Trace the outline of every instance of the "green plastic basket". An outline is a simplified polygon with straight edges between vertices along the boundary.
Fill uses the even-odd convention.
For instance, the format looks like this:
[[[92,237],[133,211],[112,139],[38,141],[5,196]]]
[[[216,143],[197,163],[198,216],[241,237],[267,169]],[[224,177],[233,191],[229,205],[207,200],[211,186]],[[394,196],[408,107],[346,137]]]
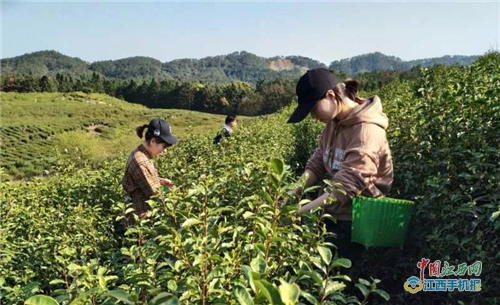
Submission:
[[[352,230],[351,241],[362,244],[366,247],[373,247],[377,246],[402,248],[415,204],[411,201],[382,197],[375,198],[359,196],[353,199]]]

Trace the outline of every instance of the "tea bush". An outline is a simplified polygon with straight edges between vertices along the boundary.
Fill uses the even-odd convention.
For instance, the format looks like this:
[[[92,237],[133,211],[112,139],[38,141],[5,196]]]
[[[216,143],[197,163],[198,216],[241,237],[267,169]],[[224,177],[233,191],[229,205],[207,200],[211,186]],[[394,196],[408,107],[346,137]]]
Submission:
[[[395,180],[390,196],[415,200],[417,205],[404,251],[379,249],[367,251],[358,275],[368,274],[382,279],[391,295],[393,301],[399,304],[437,304],[463,302],[467,304],[500,304],[500,295],[497,288],[500,284],[497,275],[500,271],[500,242],[498,213],[500,206],[500,53],[493,52],[480,58],[470,67],[440,67],[422,70],[423,76],[418,82],[396,82],[385,87],[378,93],[382,99],[385,111],[390,119],[388,134],[394,160]],[[425,257],[434,260],[448,261],[452,265],[483,261],[482,290],[476,293],[455,292],[451,293],[422,293],[411,295],[400,288],[402,284],[409,276],[418,274],[419,270],[415,264]]]

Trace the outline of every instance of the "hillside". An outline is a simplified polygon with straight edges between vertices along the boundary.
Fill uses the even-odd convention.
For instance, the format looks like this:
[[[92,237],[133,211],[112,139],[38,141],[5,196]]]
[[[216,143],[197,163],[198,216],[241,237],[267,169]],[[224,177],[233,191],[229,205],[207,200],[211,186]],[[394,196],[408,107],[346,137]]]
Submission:
[[[420,65],[426,67],[437,65],[443,65],[447,66],[452,65],[469,65],[479,57],[477,56],[446,56],[408,61],[404,61],[398,57],[385,55],[379,52],[371,53],[335,61],[330,64],[329,68],[335,71],[341,71],[349,75],[356,75],[364,73],[376,71],[395,70],[404,71],[409,70],[413,67]]]
[[[306,70],[327,66],[319,61],[301,56],[279,56],[268,58],[263,57],[244,51],[198,59],[178,59],[163,63],[155,58],[139,56],[113,60],[99,61],[88,63],[78,58],[70,57],[55,51],[41,51],[1,60],[2,70],[2,75],[25,74],[56,76],[58,73],[78,78],[89,77],[95,72],[110,79],[134,80],[179,80],[186,81],[195,80],[210,83],[226,83],[234,81],[243,81],[253,83],[263,80],[275,78],[299,78]],[[334,61],[330,64],[329,68],[350,75],[374,71],[395,70],[408,70],[417,65],[430,66],[437,64],[448,65],[470,65],[478,56],[451,56],[405,61],[393,56],[388,56],[377,52]]]
[[[141,142],[135,133],[135,127],[147,123],[155,116],[165,117],[171,124],[174,134],[183,140],[192,135],[214,133],[223,125],[224,116],[185,110],[152,109],[113,98],[104,94],[62,93],[2,93],[1,132],[1,151],[2,167],[11,178],[18,179],[42,174],[44,170],[50,171],[52,166],[59,160],[69,159],[83,163],[88,162],[92,163],[130,151]],[[244,123],[247,118],[240,118]]]
[[[170,80],[174,78],[162,69],[162,63],[158,60],[147,57],[131,57],[124,59],[117,60],[99,61],[91,64],[89,68],[92,72],[96,72],[108,78],[115,79],[147,79]]]
[[[255,82],[266,79],[275,78],[297,78],[308,69],[327,66],[312,59],[299,56],[264,58],[244,51],[223,55],[198,59],[179,59],[163,63],[153,58],[138,56],[115,60],[98,61],[89,64],[80,59],[70,57],[55,51],[41,51],[1,60],[3,75],[24,74],[55,76],[59,73],[74,77],[90,77],[94,72],[111,79],[134,80],[170,80],[174,79],[186,81],[191,80],[197,80],[212,83],[227,83],[233,81],[240,81]],[[276,63],[283,60],[287,61],[289,65],[286,69],[276,69]]]
[[[70,57],[55,51],[40,51],[11,58],[3,59],[1,61],[1,69],[2,75],[15,74],[22,74],[45,75],[55,76],[58,73],[73,77],[84,77],[92,75],[92,71],[88,69],[90,64],[76,57]]]

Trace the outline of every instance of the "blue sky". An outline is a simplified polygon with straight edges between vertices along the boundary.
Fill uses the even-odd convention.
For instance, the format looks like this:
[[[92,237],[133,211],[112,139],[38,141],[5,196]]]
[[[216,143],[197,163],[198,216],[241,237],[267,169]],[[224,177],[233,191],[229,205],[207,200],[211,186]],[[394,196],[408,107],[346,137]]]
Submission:
[[[99,60],[117,59],[132,56],[148,56],[164,61],[182,58],[199,58],[230,53],[243,50],[265,57],[293,55],[307,56],[327,64],[331,61],[377,51],[407,60],[448,55],[480,55],[491,49],[498,49],[500,44],[500,2],[318,2],[314,3],[294,2],[189,2],[185,3],[177,2],[9,2],[2,1],[1,14],[1,57],[6,58],[41,50],[53,50],[91,62]]]

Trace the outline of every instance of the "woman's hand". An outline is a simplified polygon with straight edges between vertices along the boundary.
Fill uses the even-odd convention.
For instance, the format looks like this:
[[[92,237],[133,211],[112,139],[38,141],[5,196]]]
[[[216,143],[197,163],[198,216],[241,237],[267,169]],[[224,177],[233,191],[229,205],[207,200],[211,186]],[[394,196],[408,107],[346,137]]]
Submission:
[[[301,188],[297,188],[297,189],[292,190],[288,192],[287,193],[289,197],[283,197],[281,202],[279,206],[281,208],[282,208],[286,205],[287,205],[290,200],[291,197],[296,197],[301,196],[302,191]]]
[[[304,189],[306,189],[311,186],[319,179],[317,175],[312,171],[310,170],[306,170],[302,175],[302,179],[305,178],[306,180],[304,186],[303,184]],[[281,204],[280,203],[280,208],[283,208],[289,201],[291,197],[301,197],[303,193],[303,191],[302,187],[299,187],[295,189],[288,192],[289,198],[284,198]]]
[[[322,207],[322,208],[326,206],[326,201],[330,194],[328,193],[326,193],[312,201],[307,204],[303,206],[299,209],[298,213],[301,214],[309,212],[314,208],[320,206],[318,207]]]
[[[168,189],[173,189],[175,186],[172,181],[166,178],[160,178],[159,180],[161,185],[170,188]]]

